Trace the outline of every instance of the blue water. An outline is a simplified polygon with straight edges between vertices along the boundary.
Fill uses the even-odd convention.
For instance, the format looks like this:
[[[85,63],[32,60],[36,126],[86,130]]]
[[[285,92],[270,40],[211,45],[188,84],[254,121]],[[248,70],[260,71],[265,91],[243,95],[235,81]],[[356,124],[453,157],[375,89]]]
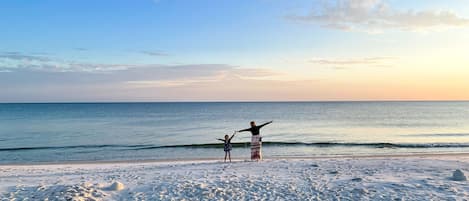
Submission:
[[[273,119],[274,123],[263,128],[261,132],[264,142],[263,153],[265,157],[313,156],[389,154],[431,153],[469,153],[469,102],[268,102],[266,103],[100,103],[0,104],[0,163],[60,162],[65,161],[169,159],[213,158],[223,156],[223,148],[216,139],[237,130],[247,128],[251,120],[262,123]],[[249,158],[250,133],[240,133],[232,140],[235,144],[232,156],[242,158]]]

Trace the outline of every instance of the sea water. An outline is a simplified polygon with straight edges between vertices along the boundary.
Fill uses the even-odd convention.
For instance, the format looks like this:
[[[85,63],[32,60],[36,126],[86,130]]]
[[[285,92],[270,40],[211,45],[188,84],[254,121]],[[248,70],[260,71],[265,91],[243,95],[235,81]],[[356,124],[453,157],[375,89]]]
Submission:
[[[127,160],[220,158],[224,156],[222,142],[216,140],[227,134],[231,135],[233,131],[248,128],[250,120],[261,124],[271,120],[275,121],[261,129],[264,157],[297,157],[355,155],[371,155],[433,153],[469,153],[469,102],[173,102],[159,103],[31,103],[20,104],[12,103],[0,104],[0,164],[21,163],[79,161],[106,161]],[[232,156],[238,158],[249,158],[250,132],[237,133],[232,141],[234,145]]]

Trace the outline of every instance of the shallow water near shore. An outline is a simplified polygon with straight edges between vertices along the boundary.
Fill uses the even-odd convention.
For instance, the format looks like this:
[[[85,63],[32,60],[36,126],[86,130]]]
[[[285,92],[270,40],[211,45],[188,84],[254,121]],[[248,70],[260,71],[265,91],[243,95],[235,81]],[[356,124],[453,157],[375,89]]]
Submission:
[[[223,156],[223,147],[216,139],[237,130],[247,128],[251,119],[261,123],[274,119],[274,123],[263,128],[261,132],[264,142],[263,153],[265,157],[359,155],[366,155],[420,153],[469,153],[469,102],[298,102],[210,103],[196,102],[198,103],[59,103],[37,104],[0,104],[0,164],[17,163],[75,161],[103,161],[126,160],[212,158]],[[249,157],[250,133],[240,133],[233,140],[234,144],[233,157]]]

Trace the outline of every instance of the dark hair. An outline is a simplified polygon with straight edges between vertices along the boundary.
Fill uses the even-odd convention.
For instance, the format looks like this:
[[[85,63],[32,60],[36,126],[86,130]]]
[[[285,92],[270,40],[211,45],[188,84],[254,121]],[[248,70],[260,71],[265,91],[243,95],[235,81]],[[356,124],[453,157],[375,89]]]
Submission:
[[[255,124],[255,121],[251,121],[250,124]]]

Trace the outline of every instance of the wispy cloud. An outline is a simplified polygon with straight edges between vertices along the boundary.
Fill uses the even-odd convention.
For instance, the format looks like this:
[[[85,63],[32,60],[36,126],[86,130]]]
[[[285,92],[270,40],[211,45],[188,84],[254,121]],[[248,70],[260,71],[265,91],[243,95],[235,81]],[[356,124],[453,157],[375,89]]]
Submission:
[[[74,61],[66,61],[49,57],[30,55],[17,52],[5,52],[0,54],[0,73],[5,73],[17,75],[22,75],[32,77],[28,81],[40,83],[46,83],[53,82],[54,78],[59,82],[81,82],[85,81],[89,83],[101,82],[108,83],[124,83],[130,86],[149,87],[163,87],[182,86],[195,83],[204,82],[213,82],[231,78],[250,79],[262,78],[279,75],[269,70],[263,69],[248,69],[226,64],[188,64],[174,65],[152,64],[117,64],[93,63]]]
[[[2,52],[0,55],[0,68],[3,72],[20,71],[36,71],[59,72],[100,72],[126,69],[131,67],[134,65],[122,64],[101,64],[73,61],[55,58],[38,54],[30,54],[19,52]]]
[[[332,1],[318,0],[314,2],[315,5],[308,14],[302,15],[290,15],[285,17],[293,21],[317,24],[325,28],[336,29],[348,31],[362,31],[374,33],[378,33],[387,29],[395,29],[407,31],[429,31],[452,27],[460,27],[469,25],[469,19],[461,16],[449,10],[422,10],[418,11],[410,10],[401,10],[394,8],[384,0],[334,0]]]
[[[389,61],[395,60],[397,58],[393,57],[366,57],[364,58],[315,58],[308,61],[311,63],[325,65],[338,65],[342,66],[351,65],[379,65]]]
[[[214,76],[212,77],[198,77],[194,78],[174,79],[150,80],[146,80],[130,81],[124,82],[129,86],[133,88],[146,88],[167,87],[177,87],[186,86],[199,83],[216,82],[220,81],[224,78],[220,76]]]
[[[151,56],[169,56],[169,54],[165,52],[161,51],[140,51],[140,53]]]
[[[47,62],[51,61],[51,59],[47,57],[41,55],[35,54],[26,54],[19,52],[3,52],[1,53],[0,54],[0,64],[1,66],[1,61],[5,61],[9,60],[11,61],[30,62],[34,61],[43,62]]]
[[[268,69],[244,68],[226,64],[183,64],[175,65],[153,64],[129,64],[94,63],[75,61],[69,61],[50,57],[30,55],[17,52],[5,52],[0,55],[0,73],[12,73],[17,72],[17,74],[32,75],[39,78],[44,77],[50,78],[59,75],[62,82],[64,77],[69,77],[64,81],[71,82],[74,80],[82,80],[86,79],[89,82],[99,81],[125,83],[132,86],[145,87],[160,87],[183,86],[195,83],[204,82],[213,82],[231,78],[242,79],[265,79],[281,75]],[[46,80],[38,80],[38,82],[49,82]]]
[[[361,67],[394,67],[395,61],[399,58],[393,57],[364,57],[362,58],[315,58],[307,60],[307,62],[313,64],[337,70],[341,70],[350,69]]]
[[[50,101],[71,100],[75,101],[82,100],[119,100],[127,98],[127,100],[162,100],[167,98],[193,100],[206,98],[215,100],[228,97],[235,98],[241,93],[250,93],[257,90],[250,98],[262,98],[262,93],[268,92],[258,88],[269,89],[269,93],[276,89],[274,85],[283,86],[284,80],[272,78],[279,75],[279,73],[263,69],[246,69],[236,66],[225,64],[199,64],[171,65],[149,64],[139,65],[98,64],[86,65],[78,63],[70,64],[74,69],[84,68],[88,69],[111,68],[115,66],[125,66],[125,68],[105,71],[88,71],[84,70],[66,71],[52,71],[43,67],[38,70],[37,68],[5,69],[0,69],[0,84],[3,88],[0,94],[0,101],[34,100],[39,101],[43,100]]]
[[[252,79],[257,80],[262,80],[266,78],[270,78],[281,75],[278,73],[270,70],[262,69],[249,69],[223,64],[194,64],[190,65],[166,66],[150,69],[146,69],[144,72],[161,75],[156,77],[141,79],[144,77],[136,77],[137,80],[126,81],[125,83],[133,87],[178,87],[204,83],[215,83],[233,79],[242,80]],[[141,71],[145,69],[136,68],[130,71]],[[132,72],[126,72],[127,74]]]
[[[86,48],[77,47],[79,48],[74,48],[74,50],[79,51],[86,51],[90,50]]]

